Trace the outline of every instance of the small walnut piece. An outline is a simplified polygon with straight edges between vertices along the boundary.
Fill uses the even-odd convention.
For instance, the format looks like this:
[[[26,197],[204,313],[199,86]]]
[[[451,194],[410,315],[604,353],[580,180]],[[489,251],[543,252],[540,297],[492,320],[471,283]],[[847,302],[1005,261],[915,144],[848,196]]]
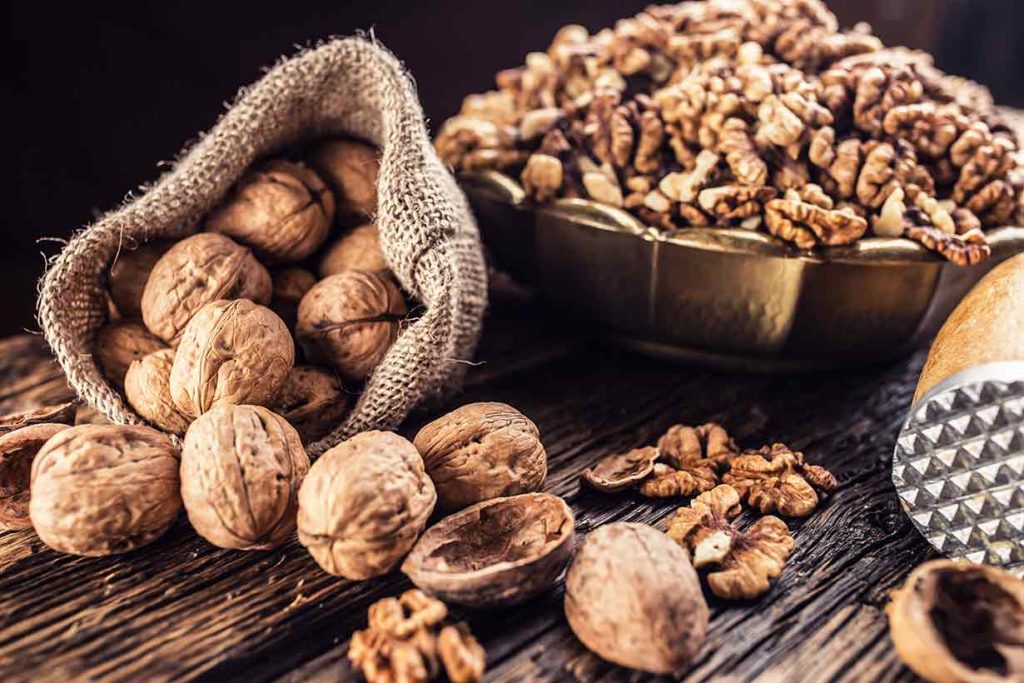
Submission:
[[[339,219],[351,224],[352,220],[366,220],[373,217],[377,209],[377,180],[379,168],[378,151],[371,146],[354,140],[337,139],[321,143],[310,153],[309,162],[321,175],[333,191]]]
[[[574,538],[574,519],[571,509],[560,497],[543,493],[528,493],[520,495],[484,501],[444,518],[424,533],[403,563],[402,570],[416,586],[448,602],[479,608],[518,603],[552,588],[571,557]]]
[[[297,309],[302,297],[316,284],[316,278],[310,271],[297,267],[290,267],[275,272],[272,277],[272,298],[269,306],[285,323],[290,330],[294,327],[297,319]]]
[[[280,416],[263,407],[222,405],[214,408],[194,421],[185,435],[181,456],[181,496],[191,524],[200,535],[218,547],[245,550],[260,550],[273,548],[286,541],[293,533],[296,525],[297,491],[309,468],[309,459],[295,430]]]
[[[373,272],[377,271],[386,272],[390,269],[381,250],[379,231],[375,223],[365,223],[349,230],[329,246],[319,264],[319,274],[322,279],[343,271],[353,269]]]
[[[365,579],[387,573],[399,563],[419,537],[436,503],[436,492],[423,467],[422,460],[412,443],[391,432],[369,431],[360,434],[331,448],[314,463],[300,489],[298,522],[299,540],[326,572],[355,580]]]
[[[31,528],[29,516],[30,483],[32,463],[38,452],[51,437],[70,426],[66,424],[54,423],[38,423],[19,428],[0,437],[0,530]]]
[[[349,397],[345,393],[341,382],[332,372],[313,366],[295,366],[289,374],[283,386],[271,404],[272,409],[287,420],[298,432],[304,444],[308,444],[327,435],[342,419],[348,412],[350,405]]]
[[[153,352],[166,348],[166,344],[151,333],[139,321],[127,320],[107,324],[97,332],[95,344],[95,356],[106,377],[116,385],[123,386],[128,369],[132,363]]]
[[[1024,680],[1024,582],[1003,570],[989,566],[943,560],[934,560],[920,565],[911,573],[903,587],[893,592],[886,610],[889,622],[889,633],[898,654],[905,664],[921,677],[933,683],[989,683]]]
[[[464,622],[456,625],[448,625],[443,627],[438,636],[438,654],[444,666],[448,680],[452,683],[472,683],[482,680],[486,662],[485,650],[472,635]]]
[[[701,649],[707,629],[709,612],[696,574],[683,550],[654,528],[639,524],[616,523],[603,526],[590,533],[580,546],[566,576],[564,610],[571,629],[587,648],[604,659],[622,666],[658,674],[670,674],[678,671],[692,660]]]
[[[485,500],[539,490],[547,474],[547,458],[536,425],[514,408],[505,404],[484,402],[465,405],[423,427],[413,441],[423,458],[426,469],[437,491],[439,509],[451,511]]]
[[[521,175],[523,186],[528,196],[540,203],[547,202],[557,194],[563,182],[563,167],[558,158],[544,154],[534,153],[528,160]]]
[[[30,514],[32,524],[41,540],[55,550],[76,555],[101,556],[127,552],[154,541],[168,529],[177,516],[181,503],[179,488],[179,454],[170,437],[146,426],[83,425],[62,430],[49,440],[38,453],[32,467]]]
[[[126,318],[140,318],[142,314],[141,300],[144,289],[154,266],[167,250],[172,246],[172,242],[156,241],[130,250],[126,249],[120,251],[110,269],[108,280],[108,286],[111,298],[118,312]]]
[[[133,362],[125,378],[125,395],[129,403],[136,412],[149,422],[164,431],[176,434],[183,434],[189,425],[190,419],[179,411],[171,399],[170,390],[170,375],[175,353],[172,349],[162,349]]]
[[[142,297],[142,317],[149,330],[172,345],[177,345],[184,328],[195,313],[206,304],[219,299],[245,298],[264,305],[270,302],[272,288],[270,275],[249,250],[225,236],[214,233],[201,233],[180,241],[164,254],[153,268]]]
[[[837,482],[834,476],[823,467],[806,464],[802,452],[793,451],[783,444],[778,443],[753,451],[747,451],[731,461],[730,469],[723,477],[723,482],[735,488],[745,503],[763,513],[774,512],[793,517],[806,517],[814,511],[819,501],[818,491],[829,493],[837,489]]]
[[[585,470],[581,475],[584,481],[591,486],[603,492],[616,492],[635,485],[643,481],[654,471],[655,463],[658,457],[658,449],[653,447],[646,447],[632,450],[624,453],[612,455],[600,461],[594,466]]]
[[[397,337],[400,323],[407,311],[401,294],[391,278],[374,273],[352,270],[333,275],[317,283],[303,298],[299,306],[296,336],[307,356],[312,362],[332,367],[348,382],[360,382],[370,375]]]
[[[771,580],[781,573],[794,544],[785,523],[774,516],[762,517],[742,533],[729,521],[741,512],[739,492],[725,483],[696,497],[687,508],[679,508],[668,523],[667,536],[689,550],[696,568],[714,566],[719,568],[708,575],[708,584],[715,595],[724,599],[753,599],[768,591]]]

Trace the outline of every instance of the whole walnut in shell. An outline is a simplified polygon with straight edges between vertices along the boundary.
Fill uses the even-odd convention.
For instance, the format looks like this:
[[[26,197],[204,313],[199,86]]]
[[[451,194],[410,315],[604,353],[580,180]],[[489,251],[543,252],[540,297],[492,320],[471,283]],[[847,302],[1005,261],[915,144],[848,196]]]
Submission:
[[[295,430],[280,416],[263,407],[222,405],[214,408],[194,421],[187,431],[182,447],[180,476],[182,499],[191,524],[199,534],[218,547],[245,550],[257,550],[273,548],[286,541],[295,530],[298,488],[309,469],[309,459]]]
[[[657,529],[641,524],[615,523],[601,527],[590,533],[580,546],[566,576],[564,608],[571,629],[587,648],[604,659],[619,665],[656,674],[670,674],[679,670],[697,655],[705,638],[709,615],[698,578],[685,551]]]
[[[301,164],[280,160],[273,160],[256,167],[245,174],[228,196],[205,220],[206,228],[212,232],[225,234],[250,247],[263,259],[269,262],[288,263],[300,261],[315,252],[326,238],[334,217],[334,201],[333,194],[314,171]]]
[[[303,298],[299,306],[296,336],[308,359],[315,363],[335,368],[345,381],[358,382],[368,377],[397,337],[400,321],[406,313],[405,303],[397,287],[388,277],[362,271],[346,271],[320,281]]]
[[[256,260],[251,251],[225,236],[214,233],[201,233],[180,241],[164,254],[153,268],[142,296],[142,317],[148,329],[172,345],[176,345],[186,325],[195,313],[206,304],[219,299],[248,299],[260,304],[268,304],[271,297],[271,278],[266,269]]]
[[[382,252],[377,224],[367,223],[351,229],[330,245],[321,259],[319,266],[320,277],[324,278],[346,270],[387,271],[389,267]]]
[[[175,355],[170,376],[170,394],[175,406],[186,416],[197,417],[219,404],[268,404],[283,385],[294,363],[294,343],[283,321],[269,309],[244,299],[214,301],[200,309],[186,327]]]
[[[166,348],[166,344],[148,330],[138,321],[127,320],[106,324],[97,334],[95,345],[95,356],[106,377],[116,385],[123,386],[127,371],[132,363],[153,352]]]
[[[526,494],[484,501],[444,518],[424,533],[402,565],[402,570],[416,586],[447,602],[479,607],[513,604],[537,595],[553,587],[572,555],[574,536],[574,519],[571,509],[560,497],[544,493]]]
[[[298,521],[299,539],[322,568],[329,573],[355,580],[365,579],[387,573],[401,561],[423,530],[436,502],[436,491],[424,470],[422,460],[412,444],[397,434],[378,431],[368,431],[357,435],[327,451],[314,463],[300,489]]]
[[[513,407],[500,403],[473,403],[461,407],[423,427],[415,437],[414,443],[423,458],[426,470],[437,488],[439,509],[455,510],[480,501],[539,490],[547,473],[547,458],[536,425]]]
[[[176,434],[183,434],[189,426],[190,419],[179,411],[170,398],[170,375],[175,353],[172,349],[164,349],[149,354],[142,358],[133,362],[126,375],[124,384],[126,400],[136,412],[149,422],[165,431]]]
[[[332,372],[313,366],[296,366],[292,370],[271,405],[274,411],[286,419],[298,432],[303,442],[307,444],[328,434],[348,412],[350,405],[349,397],[344,393],[342,383]]]
[[[0,437],[0,530],[11,529],[31,528],[29,513],[30,483],[32,462],[41,448],[51,437],[70,426],[59,423],[37,423],[7,433]]]
[[[310,271],[297,267],[290,267],[275,272],[272,276],[272,295],[270,307],[286,324],[290,329],[294,328],[297,318],[298,305],[302,298],[317,282],[316,278]]]
[[[42,541],[55,550],[76,555],[101,556],[126,552],[154,541],[168,529],[177,516],[181,503],[179,488],[179,453],[169,436],[148,427],[109,425],[81,425],[60,431],[45,444],[36,457],[32,467],[30,514],[32,524]]]
[[[345,222],[370,218],[377,212],[377,181],[379,169],[378,152],[374,147],[354,140],[336,139],[320,143],[311,153],[309,162],[321,175],[334,192],[338,217]]]
[[[142,314],[141,300],[144,289],[155,264],[173,244],[167,241],[158,241],[139,246],[134,249],[120,251],[110,269],[108,280],[108,287],[111,299],[120,315],[129,318],[140,318]]]

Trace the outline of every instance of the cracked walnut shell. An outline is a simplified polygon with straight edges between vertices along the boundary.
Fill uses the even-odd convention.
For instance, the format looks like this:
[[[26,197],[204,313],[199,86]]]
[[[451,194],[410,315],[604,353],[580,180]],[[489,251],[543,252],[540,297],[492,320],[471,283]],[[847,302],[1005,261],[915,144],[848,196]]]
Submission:
[[[335,139],[320,143],[310,154],[308,161],[321,175],[333,191],[339,219],[347,223],[353,220],[365,220],[374,216],[377,209],[377,181],[379,169],[378,151],[373,147],[355,140]]]
[[[322,279],[347,270],[379,271],[388,272],[389,268],[382,251],[378,227],[373,223],[366,223],[350,229],[329,246],[319,263],[319,274]]]
[[[731,461],[730,469],[723,477],[723,482],[735,488],[745,503],[762,513],[777,512],[788,517],[806,517],[814,511],[819,501],[818,491],[829,493],[835,490],[838,484],[834,476],[823,467],[806,464],[802,452],[793,451],[783,444],[777,443],[770,447],[766,446],[756,451],[746,451]]]
[[[423,530],[436,502],[436,492],[423,467],[422,459],[412,444],[397,434],[377,430],[358,434],[325,452],[311,468],[299,492],[298,528],[300,541],[326,572],[354,580],[366,579],[387,573],[397,565],[410,549]]]
[[[448,602],[479,608],[518,603],[552,588],[572,555],[574,536],[574,519],[571,509],[560,497],[543,493],[528,493],[520,495],[484,501],[446,517],[425,531],[402,565],[402,570],[416,586]]]
[[[299,306],[296,336],[309,360],[318,364],[333,367],[346,382],[360,382],[369,376],[398,336],[399,324],[407,311],[402,295],[389,276],[351,269],[326,278],[315,285],[303,298]]]
[[[934,683],[992,683],[1024,680],[1024,581],[999,568],[945,560],[934,560],[920,565],[911,573],[903,587],[893,592],[891,601],[886,608],[890,636],[900,659],[918,675]]]
[[[243,550],[262,550],[276,547],[290,538],[296,528],[297,491],[309,468],[309,459],[295,430],[285,419],[263,407],[220,405],[197,418],[188,429],[183,442],[181,457],[181,496],[190,522],[199,535],[218,547]]]
[[[565,579],[564,610],[571,629],[587,648],[602,658],[615,664],[656,674],[672,674],[693,660],[703,644],[710,615],[697,576],[684,550],[653,528],[640,524],[614,523],[599,528],[589,534],[579,547]]]
[[[32,464],[30,510],[31,522],[41,540],[54,550],[75,555],[100,556],[127,552],[156,540],[176,519],[181,503],[179,488],[179,453],[170,437],[146,426],[83,425],[61,430],[42,447]]]
[[[244,299],[215,301],[203,307],[186,326],[174,358],[170,376],[170,391],[172,400],[180,412],[194,418],[221,404],[268,404],[283,385],[294,363],[294,343],[283,321],[269,309]]]
[[[656,461],[659,455],[658,449],[653,447],[646,447],[631,450],[627,452],[610,456],[603,459],[594,466],[586,469],[582,474],[583,480],[595,489],[605,492],[616,492],[641,483],[654,471]]]
[[[539,490],[547,474],[547,458],[536,425],[514,408],[505,404],[484,402],[465,405],[424,426],[415,437],[414,444],[422,456],[426,470],[437,489],[439,510],[453,511],[484,500]]]
[[[175,355],[173,349],[161,349],[133,362],[129,369],[124,382],[126,399],[133,409],[149,422],[164,431],[175,434],[183,434],[189,426],[190,419],[179,411],[171,399],[170,388],[170,375]]]
[[[349,410],[350,402],[339,379],[332,372],[313,366],[295,366],[289,374],[283,386],[271,404],[272,409],[287,420],[298,432],[304,444],[308,444],[327,435],[341,420]]]
[[[9,432],[0,437],[0,530],[31,528],[29,516],[30,484],[32,463],[40,450],[51,437],[70,426],[66,424],[54,423],[35,423]]]
[[[101,328],[97,334],[95,342],[95,356],[106,377],[117,386],[123,386],[126,374],[131,364],[153,352],[166,348],[166,343],[151,333],[138,321],[129,320],[110,323]]]
[[[204,227],[211,232],[224,234],[249,247],[266,262],[291,263],[303,260],[319,248],[326,238],[334,216],[334,199],[331,192],[315,172],[301,164],[280,160],[274,160],[262,164],[248,171],[218,207],[207,216]]]
[[[243,298],[264,305],[270,302],[272,288],[270,275],[249,250],[225,236],[214,233],[201,233],[180,241],[164,254],[153,268],[142,297],[142,317],[149,330],[175,347],[186,325],[196,312],[205,305],[216,300]]]

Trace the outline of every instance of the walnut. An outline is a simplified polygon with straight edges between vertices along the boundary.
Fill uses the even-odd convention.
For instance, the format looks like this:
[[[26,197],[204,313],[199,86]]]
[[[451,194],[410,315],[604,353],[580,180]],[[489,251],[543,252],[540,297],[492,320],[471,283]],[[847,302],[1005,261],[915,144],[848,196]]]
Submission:
[[[64,424],[69,425],[74,424],[76,413],[81,404],[77,399],[59,404],[42,406],[38,408],[15,412],[0,416],[0,436],[25,427],[43,423]]]
[[[439,508],[449,512],[481,501],[539,490],[547,474],[547,458],[536,425],[513,407],[500,403],[473,403],[465,405],[426,425],[415,435],[414,444],[421,455],[427,472],[437,491]]]
[[[373,272],[388,272],[389,267],[381,249],[379,231],[375,223],[368,223],[352,228],[334,242],[326,251],[319,264],[319,272],[321,279],[352,269]]]
[[[341,443],[324,453],[311,468],[299,492],[298,528],[300,541],[325,571],[354,580],[365,579],[387,573],[399,563],[418,538],[435,506],[436,492],[424,469],[422,460],[412,443],[390,432],[368,431]]]
[[[697,427],[691,427],[684,425],[674,425],[658,440],[659,456],[673,466],[680,469],[690,465],[703,464],[717,470],[725,465],[739,453],[739,449],[724,427],[715,423],[706,423]]]
[[[877,216],[873,217],[872,228],[875,235],[882,237],[901,237],[905,228],[907,208],[905,201],[905,191],[897,186],[889,195]]]
[[[301,164],[280,160],[274,160],[259,165],[246,173],[219,206],[206,217],[205,226],[211,232],[224,234],[253,249],[264,261],[278,263],[292,263],[303,260],[317,250],[325,240],[334,216],[334,196],[315,172]]]
[[[108,286],[111,298],[119,314],[127,318],[140,318],[142,314],[141,300],[144,289],[154,266],[166,251],[172,246],[171,242],[157,241],[136,247],[119,251],[109,271]]]
[[[556,196],[563,182],[563,167],[561,161],[555,157],[538,153],[531,155],[521,175],[523,186],[528,196],[540,203],[544,203]]]
[[[439,676],[442,668],[450,683],[477,683],[482,679],[485,667],[485,652],[464,623],[444,625],[448,612],[444,604],[415,589],[407,591],[397,598],[384,598],[371,605],[368,611],[368,628],[353,633],[347,656],[354,667],[359,668],[368,683],[429,681]]]
[[[721,157],[709,150],[704,150],[696,157],[694,169],[688,173],[671,173],[665,176],[659,183],[659,188],[669,199],[690,204],[696,202],[700,191],[709,185]]]
[[[872,135],[879,135],[883,130],[883,121],[890,110],[899,106],[918,102],[923,94],[923,85],[915,77],[911,70],[903,66],[893,67],[873,66],[861,74],[857,83],[853,109],[854,122],[858,128]]]
[[[315,285],[317,280],[315,276],[309,271],[299,267],[288,267],[274,273],[272,277],[272,297],[270,303],[270,307],[285,323],[289,329],[293,328],[297,320],[297,313],[298,305],[305,293]]]
[[[170,388],[170,376],[175,354],[172,349],[163,349],[147,355],[132,363],[126,375],[124,385],[125,395],[128,402],[136,412],[149,422],[164,431],[175,434],[183,434],[189,425],[190,419],[179,411],[171,399]]]
[[[723,484],[696,497],[687,508],[679,508],[668,523],[667,532],[669,537],[688,549],[692,554],[693,566],[698,569],[713,565],[718,568],[708,575],[708,584],[714,594],[722,599],[754,599],[770,589],[770,581],[781,573],[794,544],[785,523],[773,516],[762,517],[742,533],[729,520],[740,512],[740,495],[733,487]]]
[[[899,590],[894,591],[886,608],[890,637],[901,660],[923,679],[939,683],[993,683],[997,681],[1017,681],[1024,678],[1024,581],[997,567],[945,560],[932,560],[917,567]]]
[[[622,97],[616,90],[606,89],[595,94],[585,119],[583,131],[587,138],[592,152],[600,162],[610,164],[616,168],[625,168],[632,158],[634,139],[629,110],[618,105]]]
[[[335,139],[323,142],[316,146],[309,156],[308,161],[321,176],[333,192],[338,218],[347,224],[369,220],[376,214],[378,198],[377,193],[377,180],[379,169],[378,151],[373,147],[355,140]]]
[[[514,604],[552,589],[571,558],[574,540],[574,519],[571,509],[560,497],[543,493],[528,493],[520,495],[486,500],[446,517],[424,532],[402,565],[402,570],[416,586],[445,601],[477,608]]]
[[[766,186],[756,187],[737,185],[725,185],[703,190],[699,193],[698,201],[702,209],[722,221],[741,220],[762,212],[764,202],[775,196],[776,192],[774,188]]]
[[[920,243],[927,249],[938,253],[948,260],[960,266],[974,265],[985,261],[991,254],[991,248],[981,230],[967,232],[961,235],[951,235],[933,226],[921,226],[915,225],[905,228],[904,236]]]
[[[219,405],[196,419],[188,429],[182,445],[180,474],[182,500],[192,527],[204,538],[218,547],[243,550],[261,550],[276,547],[290,538],[296,526],[297,491],[309,468],[309,459],[295,430],[280,416],[260,406]]]
[[[62,430],[49,440],[38,453],[32,465],[30,511],[31,522],[41,540],[55,550],[76,555],[97,556],[124,553],[154,541],[166,531],[177,517],[181,502],[179,491],[179,454],[170,437],[148,427],[108,425],[81,425]]]
[[[733,174],[741,184],[753,186],[762,186],[768,183],[768,167],[766,163],[758,154],[747,123],[740,118],[730,118],[725,121],[720,132],[717,152],[723,155]]]
[[[582,182],[590,198],[600,203],[616,207],[623,207],[624,200],[621,188],[616,178],[612,175],[596,171],[584,173],[582,177]]]
[[[634,449],[621,454],[617,454],[604,458],[594,466],[584,470],[581,476],[586,483],[600,491],[607,492],[615,492],[639,484],[646,479],[654,470],[659,453],[657,448],[651,447]]]
[[[298,431],[303,443],[308,444],[325,436],[340,423],[349,410],[350,400],[343,388],[341,381],[331,372],[314,366],[296,366],[291,370],[283,386],[274,399],[270,406],[275,412],[283,417]]]
[[[518,137],[518,132],[514,127],[468,116],[456,116],[446,121],[435,139],[435,148],[442,161],[449,166],[467,171],[501,168],[508,168],[524,161],[528,154],[512,149]]]
[[[570,628],[588,649],[604,659],[622,666],[658,674],[670,674],[678,671],[694,659],[700,650],[706,634],[709,612],[696,574],[682,549],[652,527],[639,524],[612,523],[601,527],[590,533],[580,546],[566,576],[564,608]]]
[[[931,158],[938,158],[946,154],[958,137],[964,124],[963,118],[954,108],[937,106],[934,102],[920,102],[897,106],[888,111],[883,120],[883,129],[887,135],[907,140],[912,143],[917,151]]]
[[[270,302],[272,288],[270,275],[248,250],[227,237],[214,233],[201,233],[180,241],[164,254],[153,268],[142,297],[142,317],[148,329],[175,347],[186,325],[195,313],[206,304],[219,299],[245,298],[264,305]]]
[[[6,530],[30,528],[29,509],[31,470],[34,459],[40,450],[51,437],[70,426],[66,424],[45,422],[28,425],[6,433],[0,437],[0,530]]]
[[[765,206],[765,220],[770,233],[794,244],[799,248],[808,249],[820,244],[831,246],[850,244],[865,234],[868,225],[866,220],[847,210],[829,210],[803,200],[798,194],[788,191],[784,198],[769,200]]]
[[[656,111],[649,110],[642,113],[639,118],[638,123],[639,131],[633,164],[633,168],[642,173],[653,173],[661,168],[662,162],[660,152],[665,136],[664,124]]]
[[[150,332],[140,322],[130,320],[109,323],[98,331],[95,343],[95,356],[106,377],[116,385],[123,386],[126,374],[131,364],[150,353],[166,348],[166,344]]]
[[[823,467],[806,464],[802,452],[793,451],[783,444],[777,443],[770,447],[766,446],[756,451],[746,451],[731,461],[729,471],[723,475],[723,481],[736,489],[745,503],[763,513],[774,512],[793,517],[807,517],[816,508],[819,499],[817,491],[829,493],[837,488],[836,478]]]
[[[526,112],[519,123],[519,139],[525,141],[543,137],[565,119],[565,112],[557,107],[549,107]]]
[[[294,363],[294,344],[284,322],[269,309],[244,299],[214,301],[200,309],[185,328],[174,358],[170,376],[170,392],[172,401],[182,414],[194,418],[221,404],[251,404],[264,405],[270,402],[282,386]]]
[[[299,305],[296,337],[305,352],[307,358],[316,363],[333,367],[346,382],[360,382],[369,376],[398,336],[399,326],[407,311],[401,293],[389,277],[369,272],[350,270],[333,275],[317,283],[303,298]]]

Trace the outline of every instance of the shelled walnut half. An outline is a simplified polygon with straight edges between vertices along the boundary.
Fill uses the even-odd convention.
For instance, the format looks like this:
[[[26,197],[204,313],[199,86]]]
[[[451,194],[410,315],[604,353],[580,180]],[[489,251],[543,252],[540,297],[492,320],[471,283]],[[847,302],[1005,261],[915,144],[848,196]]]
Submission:
[[[754,451],[746,451],[731,461],[729,471],[724,474],[722,480],[736,489],[745,503],[762,513],[775,512],[792,517],[807,517],[818,506],[819,492],[830,493],[836,489],[838,484],[834,476],[825,468],[805,463],[803,453],[792,450],[783,444],[777,443]]]

